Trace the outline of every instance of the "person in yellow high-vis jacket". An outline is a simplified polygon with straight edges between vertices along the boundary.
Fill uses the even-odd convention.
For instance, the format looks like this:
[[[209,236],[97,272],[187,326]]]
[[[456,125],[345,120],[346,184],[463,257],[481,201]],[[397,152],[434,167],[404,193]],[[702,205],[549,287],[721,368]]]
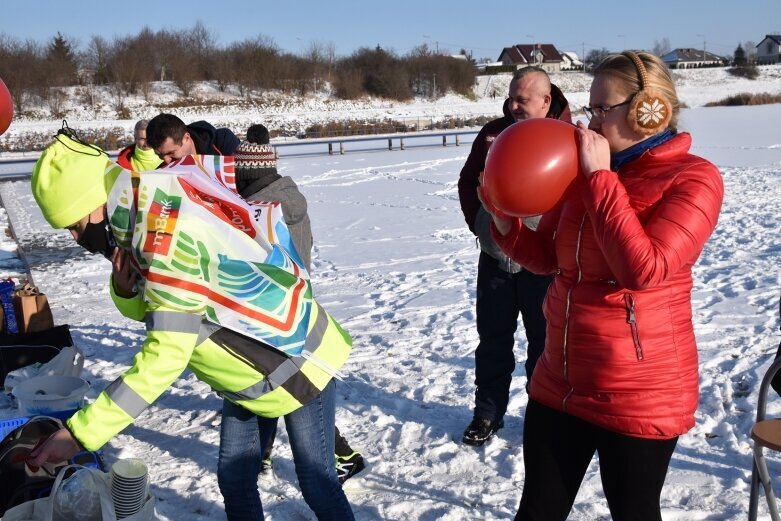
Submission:
[[[65,428],[52,435],[31,454],[30,466],[70,457],[81,449],[96,450],[131,423],[172,384],[187,367],[225,399],[220,444],[220,466],[229,470],[219,481],[229,521],[262,520],[263,512],[256,481],[260,467],[262,432],[247,440],[232,434],[242,422],[257,421],[262,428],[273,428],[278,417],[284,416],[298,479],[305,500],[319,520],[352,520],[354,515],[337,479],[334,455],[335,392],[332,371],[338,370],[348,358],[351,342],[346,332],[313,300],[304,347],[304,356],[289,356],[259,341],[209,321],[202,313],[184,312],[156,304],[126,290],[130,274],[127,251],[115,246],[106,205],[112,187],[106,177],[108,158],[102,151],[62,133],[35,164],[31,182],[32,192],[45,218],[55,228],[66,228],[80,245],[94,253],[101,253],[114,261],[114,278],[125,277],[110,284],[113,299],[123,316],[146,322],[147,336],[131,367],[97,397],[96,401],[67,419]],[[209,223],[203,223],[203,233],[210,233]]]

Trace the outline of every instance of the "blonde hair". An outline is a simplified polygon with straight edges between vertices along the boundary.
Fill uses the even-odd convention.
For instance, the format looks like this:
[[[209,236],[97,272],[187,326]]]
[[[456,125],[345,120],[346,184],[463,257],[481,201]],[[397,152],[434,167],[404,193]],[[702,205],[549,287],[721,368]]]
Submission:
[[[647,84],[643,87],[653,89],[660,93],[669,101],[671,109],[671,117],[668,127],[675,132],[677,127],[680,105],[673,79],[667,66],[660,58],[653,54],[642,51],[633,51],[643,64],[646,70]],[[601,74],[608,74],[620,81],[626,89],[627,93],[632,94],[639,92],[642,86],[638,69],[632,60],[624,54],[611,54],[601,61],[594,70],[594,76]]]

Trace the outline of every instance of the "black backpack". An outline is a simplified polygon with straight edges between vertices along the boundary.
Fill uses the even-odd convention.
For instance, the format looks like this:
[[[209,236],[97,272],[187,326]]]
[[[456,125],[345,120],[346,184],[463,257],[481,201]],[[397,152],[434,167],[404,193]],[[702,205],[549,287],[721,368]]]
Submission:
[[[57,462],[48,462],[34,471],[26,464],[29,454],[38,443],[63,427],[62,421],[54,417],[37,416],[9,433],[0,443],[0,517],[7,510],[24,502],[48,496],[58,473],[63,467],[74,463],[106,471],[100,453],[87,451],[80,452],[70,459]]]

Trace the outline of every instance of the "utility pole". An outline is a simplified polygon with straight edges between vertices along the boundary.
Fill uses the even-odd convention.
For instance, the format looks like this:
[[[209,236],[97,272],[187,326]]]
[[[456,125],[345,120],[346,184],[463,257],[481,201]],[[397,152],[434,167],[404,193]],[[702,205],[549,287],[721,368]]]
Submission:
[[[703,52],[702,54],[703,66],[706,60],[706,44],[705,35],[703,34],[697,34],[697,36],[701,36],[703,39]]]

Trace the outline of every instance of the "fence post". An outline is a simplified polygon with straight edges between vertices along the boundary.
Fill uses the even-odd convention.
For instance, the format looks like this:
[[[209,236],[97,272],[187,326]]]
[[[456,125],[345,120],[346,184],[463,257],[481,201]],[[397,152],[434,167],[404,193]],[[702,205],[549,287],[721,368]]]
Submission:
[[[400,150],[404,150],[405,149],[404,146],[404,139],[402,138],[400,138]]]
[[[328,144],[328,153],[329,155],[333,155],[333,149],[332,144],[330,141]]]
[[[455,136],[455,144],[456,146],[460,146],[460,137],[457,133]]]
[[[447,145],[446,140],[446,135],[443,135],[442,138],[442,144],[444,148]]]
[[[344,147],[343,142],[340,142],[339,145],[340,151],[340,155],[343,155],[344,153]]]
[[[388,150],[393,150],[392,145],[392,139],[390,138],[388,138]]]

